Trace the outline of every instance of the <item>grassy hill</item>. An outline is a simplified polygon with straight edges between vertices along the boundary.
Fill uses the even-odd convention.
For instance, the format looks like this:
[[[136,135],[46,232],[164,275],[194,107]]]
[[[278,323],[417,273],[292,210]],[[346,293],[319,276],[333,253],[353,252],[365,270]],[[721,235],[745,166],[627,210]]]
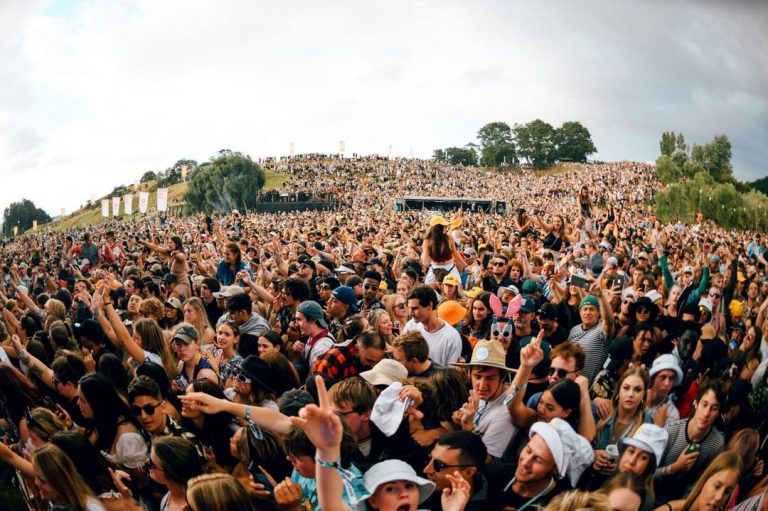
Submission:
[[[107,220],[101,215],[101,200],[110,198],[112,196],[105,196],[96,199],[94,205],[88,208],[82,208],[66,216],[60,220],[40,227],[56,230],[63,230],[99,224]],[[187,183],[179,183],[169,187],[168,196],[168,205],[172,206],[184,202],[183,196],[187,189]],[[289,179],[289,175],[265,171],[267,179],[263,190],[278,189]],[[139,189],[131,193],[150,190],[149,201],[150,211],[154,209],[156,204],[156,185],[154,181],[139,184]],[[133,202],[133,211],[138,213],[138,196],[135,196]]]

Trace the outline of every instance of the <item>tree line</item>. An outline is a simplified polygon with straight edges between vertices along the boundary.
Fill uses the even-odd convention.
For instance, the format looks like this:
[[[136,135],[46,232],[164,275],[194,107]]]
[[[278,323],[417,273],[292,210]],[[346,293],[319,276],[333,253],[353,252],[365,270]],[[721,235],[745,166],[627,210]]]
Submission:
[[[564,122],[559,129],[540,119],[536,119],[525,124],[514,124],[511,128],[507,123],[498,121],[489,123],[480,128],[476,136],[480,144],[470,143],[462,147],[452,147],[434,150],[433,157],[437,161],[474,166],[500,167],[516,164],[524,160],[537,169],[543,169],[551,166],[558,161],[586,162],[589,155],[597,152],[589,131],[584,125],[576,121]]]
[[[716,136],[709,143],[687,145],[683,133],[663,132],[660,142],[660,155],[656,161],[656,170],[661,181],[668,185],[666,189],[655,196],[657,217],[664,222],[680,220],[689,223],[695,222],[700,212],[703,220],[713,220],[722,226],[731,228],[763,230],[768,226],[768,196],[760,189],[761,180],[751,183],[742,183],[733,176],[732,149],[728,138],[725,134]]]

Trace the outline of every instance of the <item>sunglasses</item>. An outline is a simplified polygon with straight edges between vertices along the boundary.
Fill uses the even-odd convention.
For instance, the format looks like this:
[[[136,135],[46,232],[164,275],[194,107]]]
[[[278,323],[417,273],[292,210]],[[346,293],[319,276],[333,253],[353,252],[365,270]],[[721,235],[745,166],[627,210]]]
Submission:
[[[446,468],[462,468],[476,466],[469,464],[460,464],[454,465],[448,464],[438,459],[431,458],[430,455],[430,460],[434,468],[435,472],[440,472]]]
[[[378,286],[369,284],[363,286],[364,289],[378,289]]]
[[[239,371],[235,371],[232,376],[232,377],[236,379],[242,383],[250,383],[252,382],[251,378],[247,377],[243,372]]]
[[[627,305],[633,304],[634,302],[634,301],[629,299],[625,299],[623,303]]]
[[[319,289],[324,290],[329,290],[330,288],[330,286],[326,284],[321,284],[319,287]]]
[[[710,292],[709,295],[710,297],[715,298],[719,298],[723,295],[720,293],[714,292]]]
[[[135,406],[135,405],[130,407],[132,413],[136,416],[140,416],[142,412],[149,416],[154,415],[156,411],[162,403],[162,400],[161,402],[153,405],[151,404],[144,405],[143,407]]]
[[[564,369],[560,368],[556,368],[550,367],[548,372],[550,376],[557,374],[560,379],[564,378],[569,374],[577,372],[576,370],[572,371],[568,371]]]
[[[491,263],[494,266],[498,266],[498,267],[507,265],[505,264],[507,263],[500,261],[495,261]]]
[[[650,313],[650,308],[643,306],[641,306],[636,309],[637,313]]]
[[[399,303],[394,306],[400,309],[406,309],[407,307],[408,306],[404,303]]]

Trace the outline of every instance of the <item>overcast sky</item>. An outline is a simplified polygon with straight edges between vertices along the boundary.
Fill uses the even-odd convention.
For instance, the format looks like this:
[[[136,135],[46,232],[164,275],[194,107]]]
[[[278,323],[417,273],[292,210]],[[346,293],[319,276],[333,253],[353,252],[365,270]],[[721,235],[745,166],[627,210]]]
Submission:
[[[736,177],[751,180],[767,174],[768,150],[768,1],[521,1],[388,0],[384,2],[339,1],[171,0],[1,0],[0,11],[0,209],[24,197],[54,215],[77,208],[93,195],[104,195],[120,184],[131,184],[147,170],[163,170],[182,157],[203,161],[224,147],[257,157],[288,154],[291,141],[297,152],[332,152],[345,140],[347,152],[387,154],[391,143],[395,155],[429,157],[433,149],[475,141],[477,130],[488,121],[522,122],[540,118],[556,126],[575,119],[589,127],[602,160],[654,160],[662,130],[682,131],[689,142],[704,143],[723,132],[731,139]]]

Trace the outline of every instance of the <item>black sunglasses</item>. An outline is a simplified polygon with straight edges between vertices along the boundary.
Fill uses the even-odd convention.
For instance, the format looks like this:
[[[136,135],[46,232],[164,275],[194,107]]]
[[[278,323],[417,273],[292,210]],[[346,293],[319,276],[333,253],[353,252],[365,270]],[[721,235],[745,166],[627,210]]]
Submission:
[[[639,306],[636,311],[638,312],[636,313],[649,313],[651,312],[650,308],[643,306]]]
[[[162,403],[162,400],[160,403],[152,405],[153,404],[148,404],[141,407],[135,405],[130,407],[132,413],[136,416],[140,416],[143,411],[147,415],[154,415],[156,411]]]
[[[430,460],[434,468],[435,472],[440,472],[446,468],[462,468],[476,466],[469,464],[461,464],[453,465],[445,463],[438,459],[430,458]]]
[[[400,309],[404,309],[407,308],[407,305],[404,303],[399,303],[394,306]]]
[[[364,287],[364,289],[378,289],[378,286],[370,284],[366,284],[362,287]]]
[[[577,372],[578,371],[568,371],[564,369],[560,368],[556,368],[550,367],[548,372],[550,376],[554,375],[555,373],[557,374],[559,378],[563,379],[564,378],[569,374]]]
[[[253,380],[246,375],[241,371],[235,371],[232,376],[232,377],[236,379],[242,383],[249,383]]]
[[[491,263],[494,266],[505,266],[507,263],[499,261],[495,261]]]

